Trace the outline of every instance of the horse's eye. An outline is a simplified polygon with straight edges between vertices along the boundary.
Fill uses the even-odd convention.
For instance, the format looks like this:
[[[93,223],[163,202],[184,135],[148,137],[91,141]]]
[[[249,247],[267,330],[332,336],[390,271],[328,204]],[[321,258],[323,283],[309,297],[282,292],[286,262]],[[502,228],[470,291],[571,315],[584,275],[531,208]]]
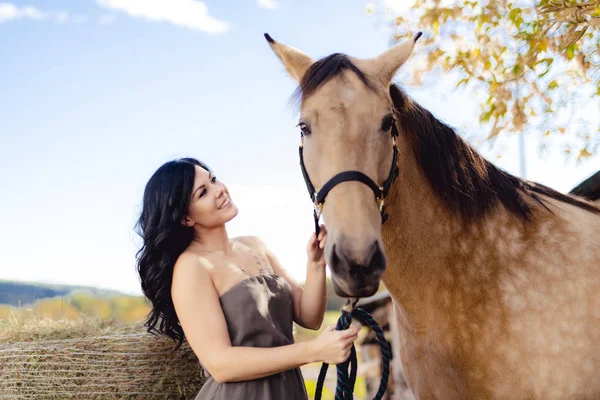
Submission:
[[[383,119],[381,127],[382,131],[386,132],[390,130],[395,122],[393,115],[388,115]]]
[[[299,123],[298,126],[299,127],[300,127],[301,132],[302,136],[308,135],[311,133],[311,129],[310,128],[307,124],[303,123]]]

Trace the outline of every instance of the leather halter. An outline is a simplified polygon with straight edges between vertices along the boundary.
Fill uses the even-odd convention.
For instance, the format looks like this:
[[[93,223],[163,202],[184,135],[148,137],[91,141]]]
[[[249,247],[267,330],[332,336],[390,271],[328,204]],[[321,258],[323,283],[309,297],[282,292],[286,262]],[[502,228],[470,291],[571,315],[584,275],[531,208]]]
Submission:
[[[377,185],[372,179],[365,174],[359,171],[344,171],[337,174],[324,184],[322,188],[317,192],[310,179],[304,163],[303,152],[303,144],[304,134],[301,133],[301,143],[299,147],[299,154],[301,170],[310,196],[314,206],[313,214],[315,222],[315,231],[318,236],[320,229],[319,224],[319,220],[326,197],[333,187],[343,182],[352,181],[356,181],[361,182],[368,186],[374,192],[375,200],[379,202],[379,207],[382,219],[382,225],[388,219],[388,215],[385,211],[385,199],[391,186],[397,177],[399,172],[397,164],[398,152],[396,141],[398,133],[395,121],[391,129],[391,134],[393,142],[393,156],[392,163],[388,177],[385,181],[382,186]]]

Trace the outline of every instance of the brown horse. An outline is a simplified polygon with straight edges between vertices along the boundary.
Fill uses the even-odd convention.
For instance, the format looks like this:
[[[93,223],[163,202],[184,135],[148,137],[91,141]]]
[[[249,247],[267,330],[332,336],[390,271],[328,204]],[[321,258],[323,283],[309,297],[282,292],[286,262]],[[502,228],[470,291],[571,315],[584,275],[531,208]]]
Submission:
[[[397,45],[374,59],[356,59],[337,53],[316,61],[297,50],[265,37],[299,87],[304,157],[307,172],[317,190],[336,174],[349,170],[360,171],[379,184],[387,178],[393,158],[394,138],[390,130],[397,129],[399,175],[385,200],[390,219],[384,226],[370,187],[362,182],[346,181],[331,189],[322,210],[329,231],[325,254],[339,296],[364,296],[373,293],[381,276],[394,301],[401,338],[401,357],[408,384],[418,399],[600,399],[600,209],[591,203],[518,178],[497,168],[457,135],[455,131],[412,100],[391,79],[410,54],[418,37]]]

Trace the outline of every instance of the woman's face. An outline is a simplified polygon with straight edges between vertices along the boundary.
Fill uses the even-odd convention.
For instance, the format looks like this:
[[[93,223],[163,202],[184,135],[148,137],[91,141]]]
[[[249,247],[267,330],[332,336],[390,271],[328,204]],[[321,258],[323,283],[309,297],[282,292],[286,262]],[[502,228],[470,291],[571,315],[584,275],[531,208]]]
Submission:
[[[195,166],[195,179],[188,211],[188,215],[183,223],[188,226],[199,225],[206,228],[210,228],[222,225],[235,217],[238,213],[238,209],[231,199],[228,191],[225,185],[219,181],[208,171],[198,166]]]

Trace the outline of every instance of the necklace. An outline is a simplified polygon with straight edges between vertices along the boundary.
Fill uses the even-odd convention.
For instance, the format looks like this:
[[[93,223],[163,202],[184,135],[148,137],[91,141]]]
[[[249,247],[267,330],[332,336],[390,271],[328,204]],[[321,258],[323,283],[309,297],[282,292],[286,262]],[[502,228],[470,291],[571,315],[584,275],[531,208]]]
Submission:
[[[243,268],[241,264],[237,264],[241,271],[245,274],[249,276],[249,275],[245,269]]]
[[[249,276],[248,272],[246,270],[241,264],[237,263],[237,265],[241,271],[245,274]],[[229,240],[230,245],[233,251],[234,247],[234,242],[231,240]]]

